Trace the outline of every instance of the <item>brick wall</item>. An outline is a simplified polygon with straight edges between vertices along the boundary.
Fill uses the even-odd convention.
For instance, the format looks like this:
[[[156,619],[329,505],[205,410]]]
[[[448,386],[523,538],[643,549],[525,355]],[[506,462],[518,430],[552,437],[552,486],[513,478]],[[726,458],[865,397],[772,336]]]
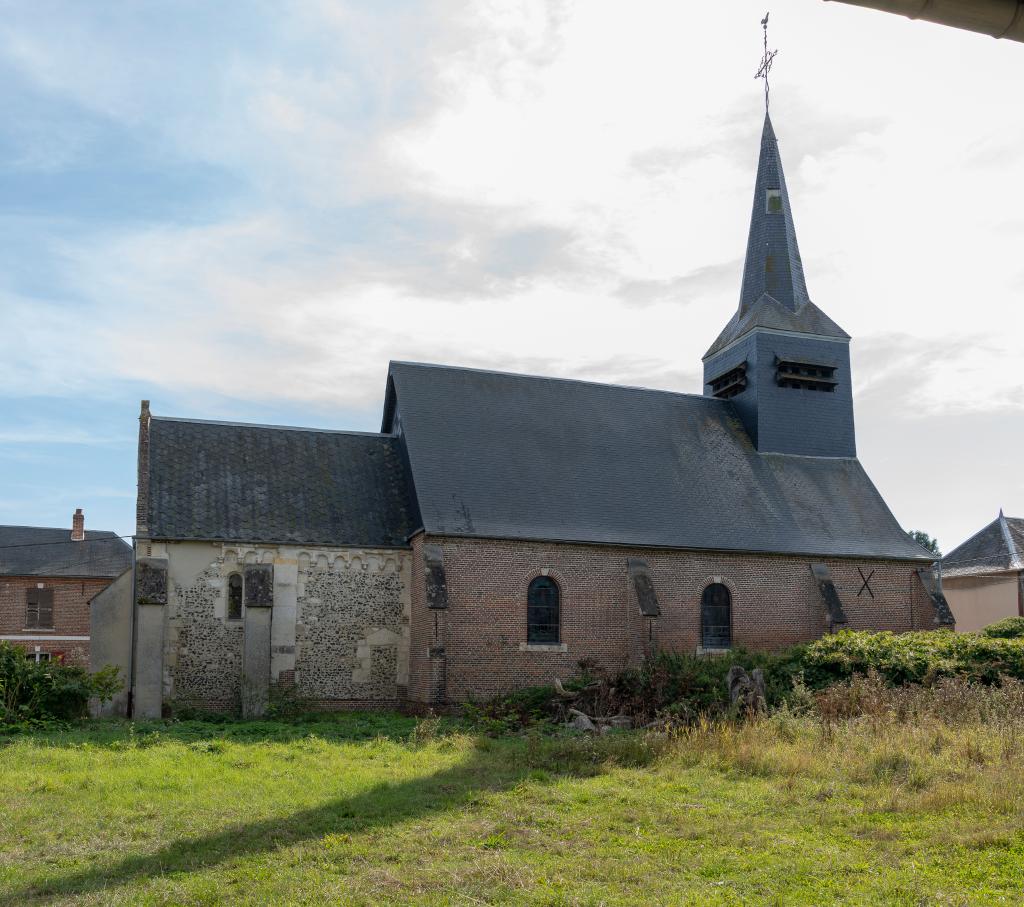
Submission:
[[[9,577],[0,577],[0,636],[32,653],[38,645],[39,651],[52,654],[63,653],[66,663],[89,667],[89,600],[109,585],[112,580],[107,578],[75,579],[71,578]],[[40,584],[53,590],[53,629],[26,629],[26,592]],[[70,639],[66,637],[84,637],[84,639]]]
[[[422,534],[413,540],[413,573],[409,697],[416,702],[431,701],[431,647],[444,646],[447,699],[454,701],[485,697],[517,687],[550,682],[554,676],[569,676],[580,658],[592,658],[609,670],[619,670],[641,657],[648,634],[648,621],[640,617],[626,567],[627,557],[637,557],[647,561],[663,614],[652,625],[660,648],[693,653],[699,644],[701,594],[713,580],[726,584],[732,593],[732,645],[755,649],[776,649],[821,636],[826,630],[825,609],[809,569],[810,558],[623,548],[552,543],[431,537]],[[920,563],[873,560],[827,560],[852,629],[907,631],[933,628],[931,604],[914,572]],[[561,596],[561,638],[566,651],[534,651],[526,647],[526,588],[531,579],[545,571],[558,582]],[[426,608],[422,549],[425,544],[442,545],[450,605],[445,612]],[[874,597],[863,590],[858,567],[867,575],[874,570],[870,584]]]

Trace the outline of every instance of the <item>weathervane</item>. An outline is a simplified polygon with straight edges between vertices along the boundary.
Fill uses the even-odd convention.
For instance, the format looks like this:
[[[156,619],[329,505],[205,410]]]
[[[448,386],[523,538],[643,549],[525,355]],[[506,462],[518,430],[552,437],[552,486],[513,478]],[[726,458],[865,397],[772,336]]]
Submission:
[[[767,33],[768,23],[770,13],[766,13],[765,17],[760,21],[764,32],[764,54],[757,72],[754,77],[758,79],[764,78],[765,94],[765,105],[767,114],[769,102],[769,73],[774,59],[777,54],[777,50],[768,51]]]

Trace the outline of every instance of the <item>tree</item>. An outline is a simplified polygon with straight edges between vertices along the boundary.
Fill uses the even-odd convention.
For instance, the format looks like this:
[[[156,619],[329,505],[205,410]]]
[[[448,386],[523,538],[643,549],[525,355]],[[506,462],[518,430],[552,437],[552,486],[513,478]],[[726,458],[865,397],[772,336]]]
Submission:
[[[913,540],[931,552],[937,557],[941,557],[942,553],[940,549],[936,538],[929,536],[926,532],[918,530],[912,530],[908,533]]]

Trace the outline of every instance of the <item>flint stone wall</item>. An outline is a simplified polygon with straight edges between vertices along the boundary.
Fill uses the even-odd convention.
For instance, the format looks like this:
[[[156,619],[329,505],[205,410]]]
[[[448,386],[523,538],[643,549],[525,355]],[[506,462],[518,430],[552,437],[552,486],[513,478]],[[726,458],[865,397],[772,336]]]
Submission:
[[[400,659],[407,664],[409,584],[396,557],[338,558],[329,568],[322,562],[302,569],[301,560],[296,631],[295,685],[299,694],[316,700],[394,701],[403,696],[407,670],[399,670]]]
[[[292,686],[299,697],[326,707],[345,707],[345,703],[392,703],[403,697],[407,682],[411,571],[410,552],[339,549],[299,549],[265,546],[230,546],[208,543],[156,543],[157,552],[169,559],[169,584],[164,655],[164,699],[180,704],[221,711],[236,711],[240,708],[244,622],[227,619],[227,577],[253,563],[274,564],[271,683]]]
[[[242,621],[225,621],[223,608],[217,613],[226,588],[219,563],[215,562],[199,575],[194,583],[187,586],[172,583],[172,611],[169,615],[165,660],[165,695],[181,703],[221,710],[237,711],[240,704],[244,631]]]

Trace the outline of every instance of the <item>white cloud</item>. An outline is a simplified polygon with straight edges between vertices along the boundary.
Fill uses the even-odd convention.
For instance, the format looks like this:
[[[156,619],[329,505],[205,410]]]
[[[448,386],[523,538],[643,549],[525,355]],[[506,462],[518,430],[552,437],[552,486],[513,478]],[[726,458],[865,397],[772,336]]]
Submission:
[[[759,13],[744,5],[490,0],[443,0],[406,7],[325,2],[287,4],[225,24],[213,6],[155,18],[126,7],[101,19],[73,5],[58,9],[59,29],[28,13],[9,17],[0,34],[7,62],[41,91],[141,139],[160,168],[194,161],[224,169],[244,187],[237,198],[192,223],[110,223],[61,240],[52,262],[75,299],[6,292],[0,322],[0,371],[5,393],[77,392],[90,383],[129,379],[164,388],[258,400],[289,400],[365,408],[380,400],[387,358],[422,359],[699,390],[699,360],[736,305],[761,120],[761,92],[752,77],[760,51]],[[1024,179],[1021,126],[1005,116],[1016,105],[1020,47],[837,5],[784,0],[771,16],[777,60],[771,98],[812,298],[854,337],[860,427],[897,399],[911,420],[980,410],[1019,414],[1024,405],[1016,339],[1022,334],[1019,212],[1012,191]],[[68,135],[68,147],[87,155],[92,137]]]

